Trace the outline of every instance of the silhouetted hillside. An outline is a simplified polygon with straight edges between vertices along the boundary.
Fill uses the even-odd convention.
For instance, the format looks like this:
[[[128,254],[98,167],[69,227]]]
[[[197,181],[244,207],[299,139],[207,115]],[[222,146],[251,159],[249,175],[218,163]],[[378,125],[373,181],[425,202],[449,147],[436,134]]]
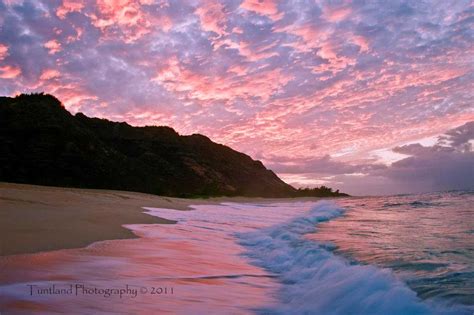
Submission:
[[[327,187],[323,185],[324,186],[322,186],[318,188],[300,188],[296,190],[297,191],[293,193],[293,196],[300,197],[339,197],[348,196],[350,195],[344,193],[340,193],[339,190],[333,191],[332,188]]]
[[[90,118],[80,113],[74,116],[68,112],[54,96],[39,94],[21,95],[14,98],[0,97],[0,181],[73,187],[127,190],[172,196],[204,196],[227,195],[281,197],[298,195],[297,190],[280,180],[271,170],[267,170],[261,162],[253,160],[248,156],[223,145],[217,144],[203,135],[180,136],[170,127],[133,127],[125,123],[112,122],[104,119]]]

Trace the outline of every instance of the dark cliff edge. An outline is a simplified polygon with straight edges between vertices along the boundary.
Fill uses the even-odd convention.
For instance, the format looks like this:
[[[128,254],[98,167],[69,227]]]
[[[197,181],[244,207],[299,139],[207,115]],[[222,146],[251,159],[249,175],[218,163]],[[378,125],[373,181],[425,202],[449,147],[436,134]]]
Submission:
[[[282,181],[276,174],[266,168],[262,163],[228,147],[214,142],[202,135],[181,136],[171,128],[159,126],[134,127],[123,122],[119,123],[97,118],[90,118],[81,113],[73,115],[64,108],[59,100],[53,96],[41,93],[28,95],[23,94],[13,98],[0,96],[0,181],[69,187],[124,190],[179,197],[220,196],[277,197],[316,196],[338,196],[344,194],[316,189],[311,192],[296,189]]]

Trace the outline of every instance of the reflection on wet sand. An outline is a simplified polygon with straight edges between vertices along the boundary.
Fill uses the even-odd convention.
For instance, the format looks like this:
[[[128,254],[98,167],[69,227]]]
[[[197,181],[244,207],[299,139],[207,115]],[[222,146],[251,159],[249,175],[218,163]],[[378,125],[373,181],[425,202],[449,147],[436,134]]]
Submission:
[[[273,302],[271,293],[278,286],[272,276],[245,261],[240,255],[243,250],[235,241],[232,235],[222,230],[213,230],[190,225],[127,225],[141,238],[135,239],[98,242],[86,248],[63,250],[34,254],[0,257],[0,265],[2,271],[0,281],[0,309],[19,312],[67,312],[73,310],[77,313],[93,313],[97,314],[109,312],[138,313],[158,312],[163,313],[245,313]],[[30,292],[31,285],[46,289],[54,284],[56,289],[82,284],[90,288],[98,288],[97,294],[85,294],[81,291],[70,294],[59,294]],[[102,294],[106,289],[123,288],[128,286],[139,291],[136,297],[125,295],[120,298],[117,294],[106,297]]]

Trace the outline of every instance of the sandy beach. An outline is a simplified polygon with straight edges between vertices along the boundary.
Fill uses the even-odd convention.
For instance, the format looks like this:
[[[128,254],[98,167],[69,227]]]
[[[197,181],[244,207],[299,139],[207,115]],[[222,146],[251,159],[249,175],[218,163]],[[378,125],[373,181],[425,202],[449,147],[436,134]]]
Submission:
[[[5,183],[0,183],[0,256],[8,255],[30,253],[60,249],[84,247],[96,241],[133,238],[137,237],[134,233],[122,226],[126,224],[175,223],[171,221],[157,218],[144,213],[142,207],[146,206],[151,207],[187,210],[189,205],[212,204],[228,201],[243,202],[250,201],[269,202],[283,199],[242,198],[179,199],[132,192],[105,190],[79,189]]]
[[[472,195],[459,193],[441,196],[437,194],[339,199],[335,200],[242,198],[179,199],[128,192],[74,189],[6,184],[0,184],[2,257],[0,255],[0,309],[10,314],[46,313],[50,314],[147,313],[192,314],[196,313],[239,314],[269,313],[297,314],[472,314],[470,287],[470,261],[459,260],[453,269],[450,262],[456,260],[445,249],[468,255],[469,241],[464,235],[470,228]],[[401,266],[403,275],[410,277],[411,283],[404,282],[395,269],[384,267],[417,252],[420,256],[427,251],[409,240],[415,230],[420,230],[418,238],[431,245],[431,251],[438,251],[437,261],[427,254],[424,261],[414,261],[415,271]],[[431,291],[451,294],[448,305],[423,295],[428,284]],[[438,224],[441,219],[431,219],[435,215],[445,217],[447,204],[452,215],[444,226]],[[440,270],[453,287],[440,287],[437,281]],[[345,254],[355,250],[356,264],[334,250],[335,245]],[[431,235],[415,219],[422,217],[424,225],[433,224]],[[451,233],[453,240],[449,244],[439,231]],[[394,212],[400,216],[401,220],[394,220]]]

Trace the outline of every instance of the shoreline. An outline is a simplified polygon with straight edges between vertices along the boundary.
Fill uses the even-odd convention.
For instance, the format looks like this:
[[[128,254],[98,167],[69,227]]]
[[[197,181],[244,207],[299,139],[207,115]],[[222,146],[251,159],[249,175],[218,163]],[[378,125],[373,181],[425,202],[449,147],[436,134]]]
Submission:
[[[152,216],[145,213],[143,207],[165,208],[179,210],[191,210],[190,205],[211,204],[226,202],[237,202],[241,203],[256,202],[275,202],[317,200],[322,198],[261,198],[239,197],[217,197],[206,199],[185,199],[153,195],[143,193],[111,190],[87,189],[55,187],[0,182],[0,256],[28,254],[61,249],[82,248],[99,241],[138,238],[138,236],[122,225],[135,224],[172,224],[176,222]]]

